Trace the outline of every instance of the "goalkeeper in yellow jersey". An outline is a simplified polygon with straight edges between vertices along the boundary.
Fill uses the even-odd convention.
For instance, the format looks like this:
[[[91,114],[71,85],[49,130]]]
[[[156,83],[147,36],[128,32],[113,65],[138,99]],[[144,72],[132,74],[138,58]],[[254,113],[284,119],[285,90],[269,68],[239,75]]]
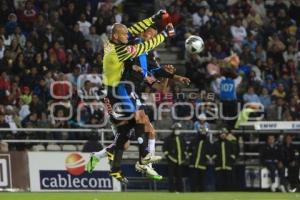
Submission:
[[[111,39],[104,47],[103,70],[103,80],[107,90],[106,104],[110,104],[111,109],[110,114],[111,120],[114,124],[117,130],[117,134],[115,140],[115,144],[114,157],[111,166],[110,175],[122,182],[127,184],[127,180],[122,173],[120,169],[124,145],[127,140],[128,133],[132,127],[134,127],[136,136],[139,146],[139,151],[140,157],[139,162],[144,165],[158,161],[162,158],[160,157],[151,155],[147,150],[147,137],[145,134],[145,128],[143,123],[136,122],[134,114],[137,111],[140,104],[139,99],[132,93],[129,94],[126,89],[124,84],[121,79],[125,67],[124,62],[129,59],[136,57],[145,52],[147,52],[153,49],[163,42],[168,37],[172,37],[175,33],[172,25],[168,25],[165,30],[151,39],[143,43],[132,45],[128,45],[128,39],[130,34],[135,36],[144,31],[153,24],[155,19],[160,18],[165,11],[160,11],[155,15],[135,24],[129,28],[122,24],[113,24]]]

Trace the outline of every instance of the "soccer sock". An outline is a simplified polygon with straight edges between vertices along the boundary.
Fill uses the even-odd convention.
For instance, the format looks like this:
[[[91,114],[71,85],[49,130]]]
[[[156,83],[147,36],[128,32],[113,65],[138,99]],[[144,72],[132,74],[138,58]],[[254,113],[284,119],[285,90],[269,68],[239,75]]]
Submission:
[[[104,148],[100,151],[93,154],[99,159],[101,159],[107,156],[107,152],[106,148]]]
[[[141,164],[141,158],[146,156],[148,154],[147,147],[148,146],[147,143],[147,139],[145,133],[145,129],[144,124],[135,124],[135,132],[139,146],[139,161]]]
[[[120,170],[121,168],[121,163],[123,154],[123,150],[121,149],[115,149],[114,156],[114,158],[111,165],[111,170],[112,172],[116,172]]]
[[[149,152],[153,155],[155,155],[155,139],[150,139],[148,140],[148,144]]]
[[[153,155],[155,155],[155,139],[150,139],[148,140],[148,144],[149,152]],[[152,163],[147,164],[152,168]]]

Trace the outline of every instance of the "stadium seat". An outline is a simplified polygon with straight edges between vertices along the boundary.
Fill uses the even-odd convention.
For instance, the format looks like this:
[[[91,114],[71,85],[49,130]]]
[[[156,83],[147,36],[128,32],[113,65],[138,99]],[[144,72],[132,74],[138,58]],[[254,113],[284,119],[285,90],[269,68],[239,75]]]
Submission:
[[[55,144],[49,144],[47,147],[47,151],[61,151],[61,147],[59,145]]]
[[[67,144],[63,145],[62,146],[62,150],[65,151],[77,151],[77,149],[75,145]]]
[[[35,144],[32,148],[33,151],[45,151],[46,149],[44,145],[40,144],[36,145]]]
[[[0,152],[8,152],[9,151],[9,147],[8,143],[1,141],[0,142]]]
[[[135,151],[125,151],[123,155],[123,159],[138,159],[139,155],[139,153]]]
[[[83,146],[85,145],[77,145],[76,148],[77,146],[77,151],[81,151],[80,152],[83,150]]]

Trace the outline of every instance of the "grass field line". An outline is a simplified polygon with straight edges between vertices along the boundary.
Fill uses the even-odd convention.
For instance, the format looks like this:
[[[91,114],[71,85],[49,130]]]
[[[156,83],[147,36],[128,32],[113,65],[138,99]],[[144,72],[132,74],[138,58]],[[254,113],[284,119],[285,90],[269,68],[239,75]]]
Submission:
[[[0,200],[135,200],[139,199],[144,200],[300,200],[300,194],[298,193],[294,194],[290,193],[282,193],[260,192],[214,192],[192,193],[179,193],[157,192],[118,192],[114,193],[94,192],[36,192],[14,193],[2,192],[0,195]]]

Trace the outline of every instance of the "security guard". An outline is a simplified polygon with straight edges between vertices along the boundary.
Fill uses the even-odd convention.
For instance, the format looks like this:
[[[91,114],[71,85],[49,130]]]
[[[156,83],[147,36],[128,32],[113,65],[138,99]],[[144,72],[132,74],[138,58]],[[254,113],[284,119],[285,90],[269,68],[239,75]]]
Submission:
[[[289,192],[294,192],[297,190],[297,186],[299,183],[299,164],[297,160],[297,149],[293,143],[293,135],[289,134],[288,133],[285,137],[284,142],[281,146],[280,149],[280,160],[282,164],[287,170],[287,182],[285,186],[286,186]]]
[[[233,166],[235,162],[237,154],[237,151],[236,146],[232,141],[227,138],[229,131],[225,128],[224,128],[220,131],[219,140],[216,142],[215,147],[215,152],[216,158],[215,156],[216,162],[215,169],[217,178],[216,187],[218,191],[227,191],[232,190],[233,185],[234,181],[233,176]]]
[[[198,130],[196,138],[194,138],[189,146],[188,152],[189,156],[190,163],[189,165],[190,169],[191,181],[191,191],[194,192],[199,191],[203,191],[204,189],[204,178],[207,167],[207,163],[209,154],[210,144],[208,139],[207,138],[207,134],[208,130],[204,128]]]
[[[183,171],[182,169],[185,161],[186,155],[185,157],[186,151],[185,152],[186,144],[186,143],[183,137],[180,133],[181,132],[180,130],[182,126],[180,123],[176,123],[172,125],[171,129],[173,130],[172,134],[165,138],[163,146],[163,151],[168,162],[168,173],[169,191],[172,192],[183,192],[183,182],[182,175]]]

